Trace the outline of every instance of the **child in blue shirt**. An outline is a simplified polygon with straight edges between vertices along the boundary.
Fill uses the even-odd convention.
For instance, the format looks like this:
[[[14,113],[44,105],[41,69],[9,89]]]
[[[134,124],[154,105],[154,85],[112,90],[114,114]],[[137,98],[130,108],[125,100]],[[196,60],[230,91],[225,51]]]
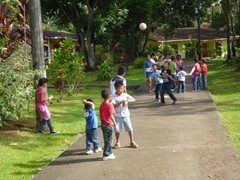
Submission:
[[[152,79],[155,83],[155,101],[159,102],[159,95],[162,87],[163,81],[163,79],[161,77],[161,70],[158,70],[158,64],[153,64],[152,66],[153,72],[151,77]]]
[[[101,147],[99,146],[98,129],[98,120],[97,115],[94,109],[95,107],[95,106],[94,102],[90,99],[86,100],[83,100],[84,108],[84,117],[86,120],[86,154],[88,155],[93,154],[93,152],[97,153],[102,151]],[[93,143],[93,149],[92,151],[91,146]]]

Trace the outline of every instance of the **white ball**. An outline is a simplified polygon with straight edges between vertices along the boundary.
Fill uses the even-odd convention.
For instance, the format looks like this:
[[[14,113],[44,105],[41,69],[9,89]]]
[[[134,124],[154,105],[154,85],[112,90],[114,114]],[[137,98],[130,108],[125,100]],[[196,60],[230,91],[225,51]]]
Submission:
[[[140,23],[139,28],[142,32],[143,31],[147,29],[147,27],[146,23]]]

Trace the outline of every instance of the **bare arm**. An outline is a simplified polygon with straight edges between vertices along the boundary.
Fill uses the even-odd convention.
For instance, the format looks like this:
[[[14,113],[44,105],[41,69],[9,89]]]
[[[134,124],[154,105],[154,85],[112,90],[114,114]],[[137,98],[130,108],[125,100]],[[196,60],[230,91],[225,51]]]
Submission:
[[[110,117],[114,125],[115,126],[116,126],[116,122],[114,117],[112,113],[112,115]]]
[[[96,108],[95,107],[94,103],[86,100],[83,100],[83,104],[85,104],[91,106],[92,108]]]

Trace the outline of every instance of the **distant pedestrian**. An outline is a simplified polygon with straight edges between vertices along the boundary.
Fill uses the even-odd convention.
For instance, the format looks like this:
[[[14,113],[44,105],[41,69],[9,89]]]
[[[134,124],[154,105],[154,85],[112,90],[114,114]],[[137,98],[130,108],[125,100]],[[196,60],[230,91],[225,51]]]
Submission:
[[[187,74],[184,70],[182,66],[180,67],[179,68],[180,71],[177,73],[177,82],[178,86],[177,93],[181,93],[180,92],[184,93],[186,88],[186,84],[185,82]]]
[[[153,70],[152,79],[155,83],[155,101],[159,102],[160,101],[159,96],[162,86],[163,82],[163,79],[161,77],[161,70],[158,70],[158,66],[157,64],[153,64],[152,68],[153,66]]]
[[[170,62],[167,64],[169,64],[168,68],[171,72],[172,76],[172,80],[170,80],[171,84],[170,86],[172,90],[173,89],[174,90],[176,86],[175,84],[176,80],[176,78],[177,66],[175,62],[175,58],[176,57],[172,56]]]
[[[146,61],[144,63],[144,74],[147,79],[148,85],[148,91],[149,93],[152,91],[153,85],[152,87],[152,82],[151,77],[153,72],[152,67],[153,64],[155,63],[152,58],[151,55],[148,55],[148,57]]]
[[[208,80],[207,76],[208,72],[208,67],[206,63],[206,61],[204,58],[202,61],[202,86],[204,90],[207,90],[208,88]]]
[[[177,72],[181,71],[180,70],[180,67],[184,67],[184,61],[181,59],[181,55],[179,53],[176,57],[175,63],[176,63],[177,68]]]
[[[110,83],[110,87],[111,95],[113,96],[115,93],[115,88],[114,86],[117,81],[122,81],[124,85],[124,92],[127,93],[127,82],[125,78],[124,78],[126,74],[126,68],[122,66],[123,67],[119,67],[118,70],[118,75],[115,77],[111,79]]]
[[[86,120],[86,154],[88,155],[93,154],[93,152],[97,153],[102,151],[101,147],[99,146],[98,129],[98,120],[97,115],[94,109],[95,109],[95,105],[93,101],[90,99],[86,99],[88,100],[83,100],[84,108],[84,117]],[[93,145],[93,150],[91,149],[91,145]]]
[[[44,127],[47,122],[47,126],[48,125],[50,132],[50,134],[59,134],[59,132],[54,131],[54,129],[51,123],[51,115],[48,109],[48,101],[52,101],[50,100],[54,97],[51,96],[47,97],[47,91],[46,93],[47,84],[48,80],[45,78],[41,78],[38,83],[38,87],[39,87],[36,92],[36,97],[37,105],[36,107],[41,119],[41,120],[38,126],[37,130],[39,133],[43,133],[44,131]]]
[[[109,90],[110,89],[103,89],[101,93],[103,100],[103,101],[100,107],[100,114],[101,124],[103,135],[104,141],[103,160],[112,160],[116,158],[112,151],[112,141],[114,129],[114,126],[117,132],[118,130],[116,127],[116,122],[114,117],[115,109],[114,111],[114,106],[109,102],[111,98],[111,94]]]
[[[200,91],[201,88],[199,79],[200,77],[200,70],[201,72],[200,66],[197,59],[194,59],[194,65],[191,71],[190,75],[193,77],[194,81],[194,90],[196,91]]]

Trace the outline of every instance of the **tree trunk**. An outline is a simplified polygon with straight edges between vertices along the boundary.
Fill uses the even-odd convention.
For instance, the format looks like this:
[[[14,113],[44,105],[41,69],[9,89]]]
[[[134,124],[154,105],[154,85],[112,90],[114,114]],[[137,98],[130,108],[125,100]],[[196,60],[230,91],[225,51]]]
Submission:
[[[232,39],[231,45],[232,55],[234,57],[236,57],[236,51],[235,46],[236,38],[236,34],[233,20],[233,16],[231,12],[229,12],[230,16],[229,14],[230,18],[230,22],[232,35],[233,38]]]
[[[201,27],[200,16],[200,0],[198,0],[198,4],[197,15],[197,20],[198,32],[198,36],[197,51],[198,59],[201,60],[202,58],[201,42],[201,29],[200,25]]]
[[[145,34],[145,38],[144,43],[142,49],[141,55],[144,55],[144,53],[146,49],[149,38],[149,33],[150,35],[149,30],[147,30],[147,32]]]
[[[44,57],[43,42],[42,22],[41,13],[41,7],[40,0],[30,0],[28,4],[29,11],[30,17],[30,22],[32,41],[32,64],[34,69],[39,69],[41,72],[41,76],[46,76],[45,67]],[[37,126],[40,121],[40,117],[37,111],[36,112],[36,116]],[[37,79],[38,80],[39,77],[35,76],[35,83]]]

